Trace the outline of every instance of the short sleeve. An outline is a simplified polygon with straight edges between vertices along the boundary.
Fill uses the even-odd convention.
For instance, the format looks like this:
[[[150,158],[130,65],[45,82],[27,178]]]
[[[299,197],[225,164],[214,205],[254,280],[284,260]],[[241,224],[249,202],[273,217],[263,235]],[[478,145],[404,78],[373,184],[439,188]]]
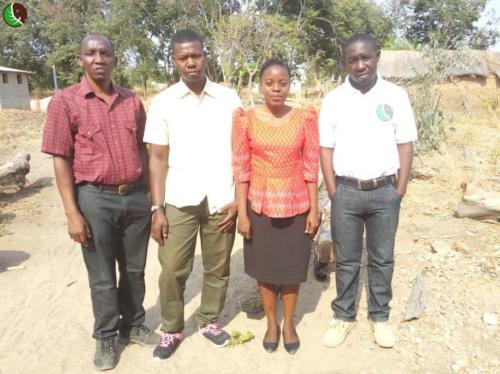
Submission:
[[[164,111],[165,102],[162,102],[163,97],[161,94],[152,100],[151,105],[148,112],[145,126],[144,137],[144,142],[147,143],[161,145],[169,145],[168,124],[166,117],[165,119]]]
[[[231,106],[233,110],[233,114],[238,108],[243,108],[242,102],[241,101],[236,91],[234,90],[232,90]]]
[[[399,107],[397,110],[395,120],[396,124],[395,133],[396,142],[399,144],[411,142],[415,141],[417,138],[417,129],[413,111],[410,100],[405,90],[401,90],[401,97]]]
[[[336,143],[336,121],[335,114],[333,106],[333,101],[330,93],[323,99],[321,108],[319,116],[319,132],[320,146],[327,148],[334,148]]]
[[[45,153],[66,157],[72,157],[74,150],[74,140],[72,132],[72,128],[70,110],[67,104],[64,100],[62,93],[54,95],[48,106],[46,123],[44,128],[41,151]]]
[[[250,182],[250,161],[251,157],[250,153],[249,126],[248,119],[245,112],[242,108],[238,108],[233,114],[232,135],[232,162],[234,183]]]
[[[318,121],[317,111],[314,108],[310,107],[306,109],[306,113],[304,126],[305,132],[302,156],[303,154],[304,175],[304,179],[309,182],[318,182],[319,158],[319,144]]]

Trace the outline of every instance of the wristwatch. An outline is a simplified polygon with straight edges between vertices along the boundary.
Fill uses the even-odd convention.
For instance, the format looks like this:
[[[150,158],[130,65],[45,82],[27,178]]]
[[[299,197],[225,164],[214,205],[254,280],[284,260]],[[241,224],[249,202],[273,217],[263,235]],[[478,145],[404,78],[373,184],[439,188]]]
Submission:
[[[151,208],[151,212],[153,213],[157,210],[165,208],[162,206],[164,205],[152,205]]]

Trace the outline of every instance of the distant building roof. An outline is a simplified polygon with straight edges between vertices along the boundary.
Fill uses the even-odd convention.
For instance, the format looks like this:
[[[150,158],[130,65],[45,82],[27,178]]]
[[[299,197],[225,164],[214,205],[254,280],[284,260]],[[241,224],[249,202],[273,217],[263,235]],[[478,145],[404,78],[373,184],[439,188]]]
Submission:
[[[19,73],[32,74],[32,72],[31,71],[27,71],[15,69],[10,68],[2,66],[0,66],[0,72],[8,72]]]
[[[458,51],[452,50],[442,50],[441,55],[445,64],[445,70],[448,76],[480,76],[484,77],[493,74],[500,78],[500,52],[474,50]],[[382,76],[387,78],[404,79],[412,79],[427,72],[432,58],[427,54],[421,51],[404,51],[382,50],[381,57],[378,66],[378,70]]]

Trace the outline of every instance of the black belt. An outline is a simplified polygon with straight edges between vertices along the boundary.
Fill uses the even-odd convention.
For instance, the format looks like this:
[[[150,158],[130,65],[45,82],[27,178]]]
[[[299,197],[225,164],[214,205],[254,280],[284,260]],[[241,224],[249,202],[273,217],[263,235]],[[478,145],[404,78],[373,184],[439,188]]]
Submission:
[[[112,191],[117,193],[121,195],[126,195],[136,190],[145,186],[144,182],[142,180],[133,183],[118,185],[101,184],[92,182],[85,182],[82,184],[90,185],[101,189],[102,190]]]
[[[393,184],[397,181],[396,175],[390,175],[374,179],[362,180],[354,178],[347,177],[341,176],[336,176],[336,182],[353,187],[362,190],[369,190],[376,189],[382,187],[386,185]]]

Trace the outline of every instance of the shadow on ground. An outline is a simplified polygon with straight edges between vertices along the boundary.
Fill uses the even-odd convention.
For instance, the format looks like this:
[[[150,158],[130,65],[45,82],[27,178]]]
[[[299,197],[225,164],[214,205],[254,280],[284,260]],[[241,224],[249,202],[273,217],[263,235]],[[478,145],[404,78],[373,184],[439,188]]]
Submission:
[[[8,270],[8,268],[18,266],[30,258],[30,254],[23,251],[5,250],[0,250],[0,273]]]

